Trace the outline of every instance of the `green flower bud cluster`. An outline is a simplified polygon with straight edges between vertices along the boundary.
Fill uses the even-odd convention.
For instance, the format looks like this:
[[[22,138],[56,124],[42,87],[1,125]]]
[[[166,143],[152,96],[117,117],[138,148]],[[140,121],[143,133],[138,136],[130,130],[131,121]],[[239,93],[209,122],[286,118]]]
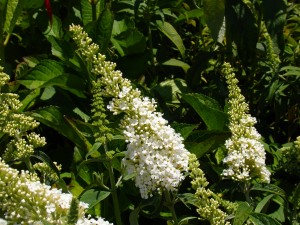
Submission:
[[[92,124],[95,128],[94,136],[97,142],[104,143],[112,139],[112,131],[109,127],[109,121],[105,118],[107,117],[106,113],[107,111],[106,106],[104,102],[104,97],[103,88],[104,84],[98,80],[93,81],[92,92],[93,96],[92,103],[92,117],[93,121]],[[82,27],[74,25],[70,25],[70,30],[73,34],[73,39],[77,45],[79,51],[82,55],[84,59],[89,65],[93,67],[92,71],[91,71],[94,75],[98,75],[98,71],[93,68],[100,62],[100,66],[104,62],[105,56],[100,55],[96,57],[98,53],[99,47],[97,44],[93,43],[91,38],[89,38],[86,32],[82,32]]]
[[[54,182],[60,179],[59,178],[59,177],[55,171],[45,163],[44,162],[34,163],[33,167],[35,171],[38,171],[40,179],[45,183],[46,183],[46,181],[50,182]],[[62,168],[60,164],[59,166],[55,161],[54,164],[56,167],[59,172]]]
[[[292,146],[287,147],[283,147],[279,150],[282,155],[280,162],[281,165],[285,171],[291,174],[295,174],[299,175],[300,169],[300,136],[298,136],[296,140],[294,142]]]
[[[266,167],[265,162],[266,157],[264,148],[262,143],[260,142],[261,136],[257,131],[254,126],[256,122],[255,118],[248,114],[249,108],[241,91],[237,84],[239,83],[229,63],[224,63],[223,68],[223,73],[225,74],[229,91],[229,102],[228,100],[229,107],[228,111],[229,117],[229,128],[232,134],[231,138],[225,141],[225,145],[228,151],[227,156],[222,161],[229,167],[223,171],[222,175],[225,177],[240,181],[247,181],[257,177],[263,182],[269,183],[270,179],[270,173]]]
[[[198,207],[197,211],[200,217],[208,221],[213,225],[230,225],[229,215],[225,212],[220,208],[224,208],[227,212],[232,213],[236,210],[237,206],[233,203],[223,200],[214,193],[209,189],[207,187],[209,183],[208,182],[203,171],[199,167],[200,165],[195,154],[190,154],[189,161],[189,168],[192,188],[196,190],[195,196],[197,197],[198,201],[197,200]]]
[[[266,43],[267,57],[269,63],[271,64],[272,72],[277,72],[277,70],[281,61],[278,54],[275,53],[273,45],[273,42],[269,33],[268,32],[264,20],[261,24],[261,27],[262,35],[265,39]]]
[[[9,93],[0,93],[0,103],[1,107],[0,112],[0,132],[10,136],[12,139],[7,145],[3,158],[5,161],[20,160],[24,160],[29,158],[34,152],[35,148],[44,146],[46,142],[44,137],[41,137],[37,134],[33,132],[29,133],[28,131],[34,129],[40,124],[31,117],[19,112],[19,110],[22,104],[18,99],[19,96],[17,94]],[[0,67],[0,92],[3,87],[9,80],[9,76],[3,72],[3,67]]]

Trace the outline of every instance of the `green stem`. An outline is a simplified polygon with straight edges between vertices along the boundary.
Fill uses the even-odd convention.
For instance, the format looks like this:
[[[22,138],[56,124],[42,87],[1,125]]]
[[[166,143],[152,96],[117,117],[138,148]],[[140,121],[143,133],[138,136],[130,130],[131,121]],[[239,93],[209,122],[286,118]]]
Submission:
[[[164,194],[165,194],[166,201],[166,205],[170,211],[172,215],[173,221],[173,225],[177,225],[179,224],[178,221],[176,213],[174,207],[175,203],[175,199],[174,198],[172,199],[170,194],[169,191],[165,190]]]
[[[122,225],[121,215],[120,210],[118,198],[117,193],[117,187],[114,175],[114,173],[112,165],[111,159],[107,157],[108,163],[109,163],[108,167],[109,179],[110,177],[111,192],[113,201],[114,209],[114,213],[116,220],[116,225]],[[108,152],[108,148],[106,143],[105,142],[104,147],[106,153]]]
[[[33,165],[32,164],[29,158],[26,158],[24,161],[29,172],[34,173]]]
[[[8,43],[11,36],[10,32],[9,35],[8,33],[3,43],[3,44],[5,47]]]
[[[250,197],[250,184],[247,182],[245,182],[244,185],[244,191],[243,189],[245,196],[246,200],[250,205],[252,201]]]
[[[0,8],[0,65],[4,65],[5,60],[4,47],[4,34],[3,25],[4,27],[3,9]],[[0,6],[1,8],[1,4]]]

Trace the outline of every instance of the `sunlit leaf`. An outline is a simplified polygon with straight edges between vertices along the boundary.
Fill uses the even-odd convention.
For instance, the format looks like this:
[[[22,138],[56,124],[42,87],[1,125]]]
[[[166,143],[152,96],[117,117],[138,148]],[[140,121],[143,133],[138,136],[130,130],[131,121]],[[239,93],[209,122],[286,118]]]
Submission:
[[[251,213],[249,216],[251,221],[256,225],[280,225],[281,223],[269,216],[265,214],[257,213]]]
[[[207,96],[200,94],[194,93],[192,94],[183,94],[182,96],[185,101],[191,105],[201,118],[204,122],[209,130],[224,130],[226,122],[227,122],[227,114],[223,112],[220,106],[217,101]]]
[[[251,191],[260,191],[276,194],[284,198],[284,199],[286,198],[286,194],[284,190],[277,186],[273,184],[255,184],[251,189]]]
[[[82,194],[79,200],[89,204],[89,208],[92,208],[99,203],[105,199],[110,195],[110,192],[108,191],[103,191],[95,189],[89,189]]]
[[[190,67],[187,63],[184,62],[177,59],[171,58],[173,59],[170,59],[162,63],[162,65],[170,66],[174,66],[182,68],[184,71],[186,73]]]
[[[62,113],[61,113],[59,107],[49,106],[33,111],[31,114],[32,117],[44,124],[52,128],[62,135],[66,137],[74,143],[81,149],[85,149],[87,151],[91,147],[89,143],[84,136],[78,129],[75,129],[75,124],[70,124],[70,123]]]
[[[3,30],[8,33],[11,34],[15,25],[16,25],[17,20],[21,13],[25,2],[25,0],[9,0],[8,2],[7,0],[6,10],[6,14],[4,26]]]
[[[184,57],[185,59],[185,50],[186,50],[182,39],[174,27],[169,23],[165,21],[156,21],[157,28],[173,42],[179,51],[183,59]]]
[[[234,217],[233,225],[243,225],[248,218],[250,213],[252,212],[252,208],[249,204],[245,202],[240,202]]]

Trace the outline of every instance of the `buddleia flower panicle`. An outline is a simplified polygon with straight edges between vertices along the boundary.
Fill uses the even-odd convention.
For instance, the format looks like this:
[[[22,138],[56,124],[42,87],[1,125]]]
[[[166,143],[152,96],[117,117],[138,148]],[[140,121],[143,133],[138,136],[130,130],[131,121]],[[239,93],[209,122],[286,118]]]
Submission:
[[[36,175],[28,173],[28,171],[21,171],[21,173],[17,170],[10,167],[0,158],[0,203],[1,201],[0,209],[5,212],[5,219],[11,224],[22,224],[26,225],[39,224],[44,224],[63,225],[67,224],[70,206],[73,196],[68,193],[62,193],[62,191],[58,189],[52,188],[50,186],[40,183]],[[100,218],[93,219],[85,216],[85,212],[88,207],[87,203],[79,202],[78,209],[78,220],[76,224],[81,225],[90,224],[109,225],[109,223]]]
[[[46,143],[45,138],[33,132],[27,132],[37,127],[40,124],[31,117],[19,112],[19,110],[22,105],[17,94],[9,93],[2,93],[1,91],[0,96],[0,132],[4,133],[11,137],[11,140],[8,144],[3,157],[4,161],[19,160],[23,160],[30,157],[34,152],[35,148],[44,146]],[[9,81],[9,76],[3,72],[3,67],[0,67],[0,91],[5,84]]]
[[[163,118],[161,113],[156,112],[156,101],[147,97],[142,97],[140,91],[132,86],[131,82],[127,79],[122,77],[122,72],[115,70],[116,64],[105,60],[105,56],[97,52],[93,57],[92,61],[93,67],[92,72],[99,78],[95,81],[99,87],[97,91],[101,96],[112,99],[106,108],[115,115],[126,114],[120,124],[127,143],[127,151],[123,162],[128,173],[136,173],[135,185],[139,188],[142,198],[148,198],[155,192],[162,193],[163,190],[175,191],[180,183],[184,178],[183,172],[187,170],[189,153],[185,148],[183,144],[183,138],[178,134],[169,126],[167,121]],[[99,48],[91,43],[87,35],[80,26],[71,25],[70,29],[73,33],[75,42],[79,45],[79,49],[83,55],[87,60],[91,60],[90,53]]]
[[[197,199],[197,203],[199,207],[197,211],[201,218],[206,220],[210,222],[210,224],[215,225],[230,225],[229,216],[227,213],[233,214],[237,208],[237,204],[232,203],[228,201],[223,200],[214,193],[207,187],[209,183],[208,182],[203,171],[200,169],[200,165],[195,154],[190,154],[189,161],[189,168],[192,187],[196,191],[195,195]],[[226,210],[222,210],[223,207]]]
[[[223,176],[238,181],[248,181],[257,178],[262,182],[270,183],[270,172],[265,166],[266,155],[263,144],[260,142],[261,136],[254,126],[256,123],[256,118],[253,117],[248,113],[249,107],[244,98],[239,87],[237,86],[238,82],[232,69],[230,63],[224,63],[223,68],[223,72],[225,75],[227,81],[229,92],[228,110],[229,118],[229,126],[232,136],[225,143],[228,152],[226,157],[224,158],[223,163],[227,165],[228,168],[224,169],[222,173]]]

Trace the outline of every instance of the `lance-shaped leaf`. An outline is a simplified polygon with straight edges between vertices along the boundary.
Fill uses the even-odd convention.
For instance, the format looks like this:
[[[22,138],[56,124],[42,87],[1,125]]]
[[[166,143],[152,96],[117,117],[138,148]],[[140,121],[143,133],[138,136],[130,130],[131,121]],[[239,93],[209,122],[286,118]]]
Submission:
[[[8,1],[7,2],[6,9],[6,13],[4,27],[4,31],[8,33],[9,34],[11,34],[15,25],[16,25],[17,20],[21,13],[24,5],[25,0],[10,0]]]
[[[169,23],[165,21],[156,21],[157,28],[167,37],[173,42],[179,51],[183,59],[184,57],[185,59],[185,50],[186,50],[184,45],[182,39],[174,27]]]
[[[227,114],[223,112],[220,106],[217,101],[207,96],[200,94],[195,93],[191,94],[183,94],[182,96],[185,101],[191,105],[201,118],[206,125],[209,131],[210,130],[224,130],[225,125],[228,119]]]
[[[206,23],[211,31],[212,38],[216,41],[222,41],[225,35],[224,29],[225,21],[225,1],[223,0],[203,0],[203,6]]]

